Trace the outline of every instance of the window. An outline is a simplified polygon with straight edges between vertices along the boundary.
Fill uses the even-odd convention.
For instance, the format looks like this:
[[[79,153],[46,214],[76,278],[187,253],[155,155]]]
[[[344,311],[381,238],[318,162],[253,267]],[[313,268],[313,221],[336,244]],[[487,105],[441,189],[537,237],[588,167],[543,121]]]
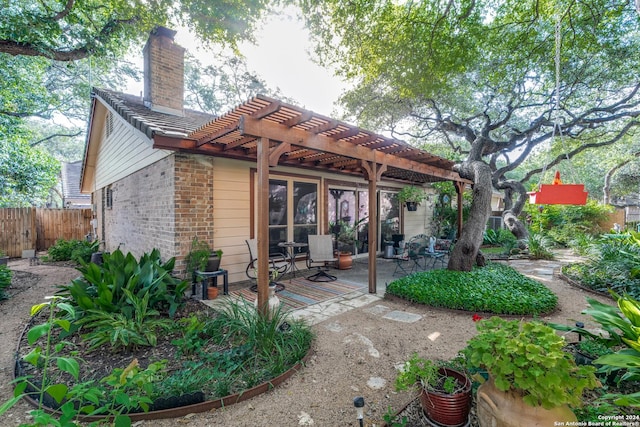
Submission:
[[[106,208],[110,208],[109,209],[113,207],[113,192],[111,186],[109,186],[105,188],[104,201]]]
[[[331,231],[337,233],[340,223],[345,223],[350,226],[356,226],[355,247],[348,249],[354,253],[360,253],[368,251],[368,191],[351,190],[332,188],[329,190],[328,205],[328,217]]]
[[[308,234],[317,234],[318,227],[317,198],[318,183],[301,181],[291,178],[270,179],[269,184],[269,252],[282,252],[283,248],[278,247],[278,243],[289,241],[308,243]],[[304,248],[297,248],[297,253],[304,252]]]

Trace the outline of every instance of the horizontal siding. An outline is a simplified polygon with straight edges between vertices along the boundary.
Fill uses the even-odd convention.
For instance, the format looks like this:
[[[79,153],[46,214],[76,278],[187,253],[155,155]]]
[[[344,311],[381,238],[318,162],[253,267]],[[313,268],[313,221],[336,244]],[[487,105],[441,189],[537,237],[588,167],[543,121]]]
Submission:
[[[145,135],[133,128],[119,116],[116,115],[112,134],[107,138],[104,129],[102,143],[98,149],[95,176],[95,188],[98,189],[113,183],[130,175],[170,155],[171,151],[152,149],[152,143]]]
[[[250,170],[253,163],[222,159],[215,159],[214,164],[213,196],[214,204],[213,216],[214,234],[214,247],[223,250],[222,268],[229,270],[229,279],[233,282],[247,280],[245,272],[249,259],[248,249],[245,240],[249,238],[250,230]]]

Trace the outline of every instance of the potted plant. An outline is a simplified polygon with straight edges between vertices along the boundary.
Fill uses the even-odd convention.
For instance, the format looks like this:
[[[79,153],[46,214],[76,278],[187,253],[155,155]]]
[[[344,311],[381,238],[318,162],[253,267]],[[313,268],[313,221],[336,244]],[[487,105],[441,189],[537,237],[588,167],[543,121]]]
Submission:
[[[418,384],[420,391],[420,400],[423,411],[430,420],[441,425],[452,426],[461,426],[468,422],[472,399],[471,392],[472,384],[469,378],[465,373],[448,367],[440,366],[432,361],[420,357],[414,353],[410,360],[406,362],[396,378],[395,387],[398,391],[407,389]]]
[[[578,422],[568,405],[580,406],[583,390],[595,388],[599,383],[594,374],[595,369],[591,366],[577,366],[572,355],[564,351],[565,341],[552,328],[537,321],[523,322],[516,320],[508,321],[495,316],[489,319],[476,321],[479,334],[470,340],[463,352],[470,366],[486,370],[490,379],[483,383],[477,391],[477,414],[481,426],[499,425],[504,427],[528,425],[551,425],[558,420]]]
[[[336,236],[338,255],[338,268],[342,270],[352,268],[352,257],[358,229],[364,224],[368,217],[364,217],[357,221],[352,226],[349,222],[343,221],[339,221],[340,228]]]
[[[186,258],[187,264],[187,271],[192,274],[195,270],[204,271],[215,271],[219,270],[220,263],[223,252],[222,250],[211,250],[207,242],[200,240],[196,237],[192,241],[191,249]]]
[[[402,188],[398,195],[398,200],[400,204],[406,204],[408,211],[416,211],[419,204],[426,199],[426,194],[422,188],[411,185]]]
[[[9,257],[5,255],[7,254],[1,250],[0,251],[0,265],[7,265],[8,263]]]
[[[581,340],[576,343],[573,343],[573,353],[577,364],[582,365],[592,365],[594,360],[604,355],[614,353],[602,340],[593,338],[587,338]]]

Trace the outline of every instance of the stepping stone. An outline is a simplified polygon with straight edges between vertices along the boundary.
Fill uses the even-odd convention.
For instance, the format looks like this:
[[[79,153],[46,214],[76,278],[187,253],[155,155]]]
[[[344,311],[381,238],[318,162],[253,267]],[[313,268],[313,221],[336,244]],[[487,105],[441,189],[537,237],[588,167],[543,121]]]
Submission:
[[[375,306],[363,310],[363,311],[376,315],[382,315],[386,313],[390,310],[387,306],[381,305],[375,305]]]
[[[413,323],[420,320],[422,317],[421,315],[400,311],[393,311],[383,316],[384,319],[388,319],[405,323]]]
[[[341,332],[343,329],[342,325],[340,323],[336,322],[332,322],[324,325],[322,326],[326,327],[324,328],[332,332]]]

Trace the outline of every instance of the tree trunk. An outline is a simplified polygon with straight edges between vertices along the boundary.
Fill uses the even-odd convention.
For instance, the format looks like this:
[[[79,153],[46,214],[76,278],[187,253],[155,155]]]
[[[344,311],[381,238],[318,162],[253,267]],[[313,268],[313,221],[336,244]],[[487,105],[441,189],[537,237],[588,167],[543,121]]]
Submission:
[[[518,241],[525,241],[528,237],[528,233],[527,229],[523,223],[518,219],[516,213],[511,210],[505,210],[502,215],[503,221],[507,229],[515,236]]]
[[[448,265],[448,270],[465,271],[470,271],[476,262],[480,246],[482,243],[485,229],[491,210],[492,185],[491,172],[489,165],[481,161],[468,162],[458,165],[457,169],[461,177],[470,179],[474,182],[472,200],[469,216],[455,245],[450,257]]]
[[[528,198],[525,188],[521,183],[513,180],[497,181],[494,177],[494,185],[498,190],[503,189],[505,192],[505,209],[502,215],[503,222],[508,230],[515,236],[517,240],[522,242],[528,238],[528,231],[526,227],[518,218],[522,211],[525,203]],[[524,243],[519,244],[520,249],[524,249]],[[515,196],[515,203],[512,201]]]

